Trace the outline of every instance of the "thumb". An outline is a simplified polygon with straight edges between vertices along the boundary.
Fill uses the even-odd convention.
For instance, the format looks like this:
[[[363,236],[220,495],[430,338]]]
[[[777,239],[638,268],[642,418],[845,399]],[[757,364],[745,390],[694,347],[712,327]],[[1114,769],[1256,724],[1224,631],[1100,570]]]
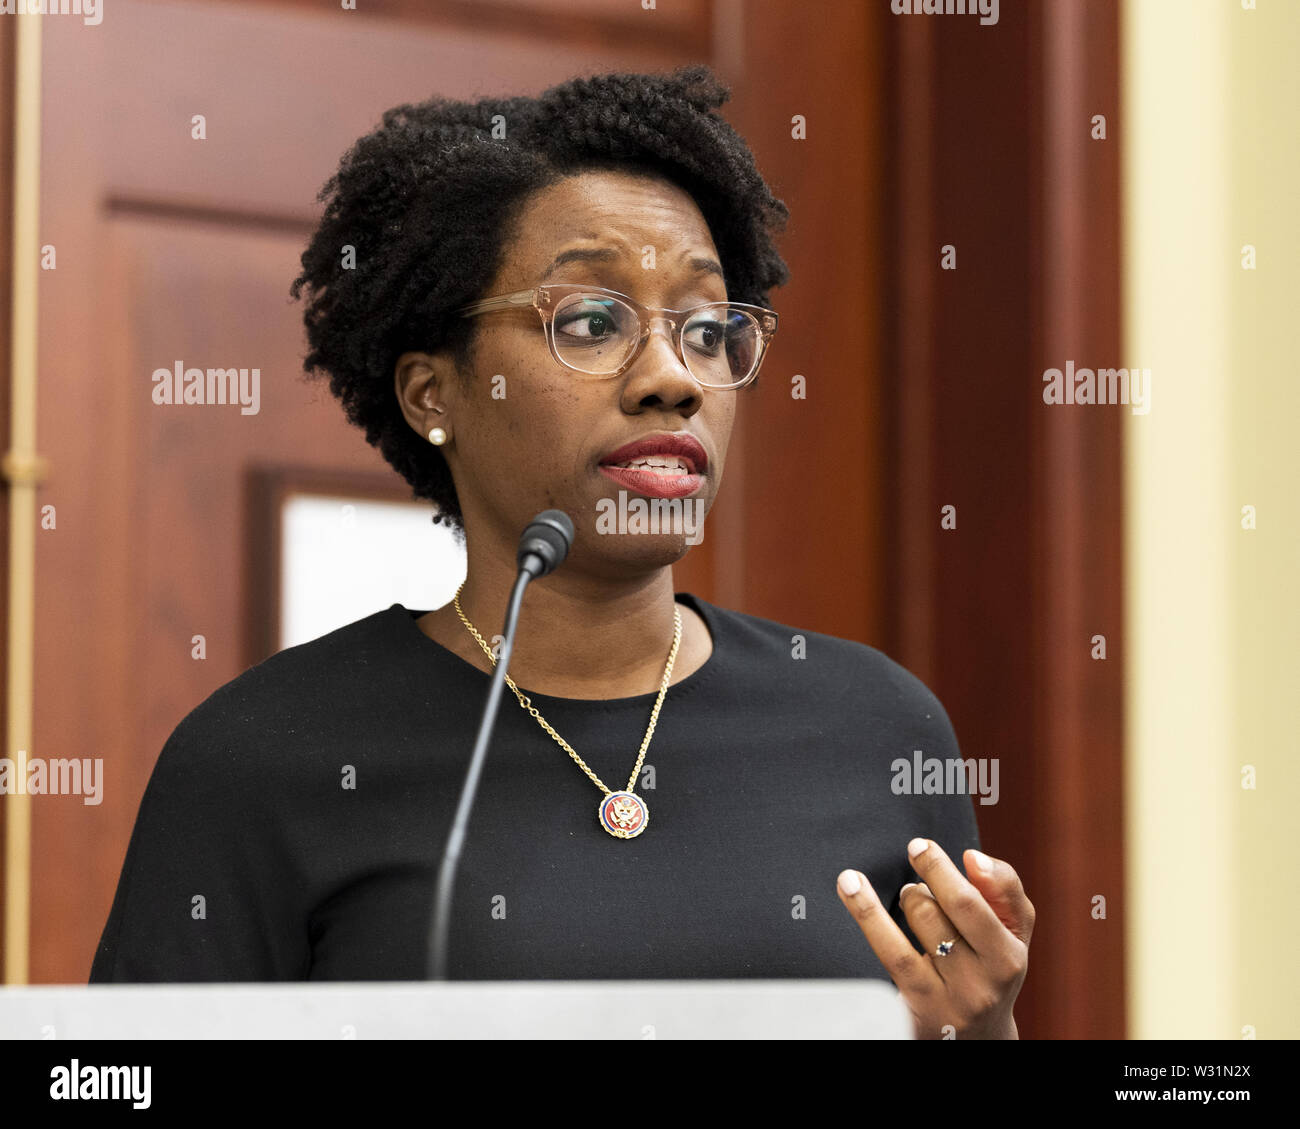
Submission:
[[[1036,917],[1034,907],[1026,895],[1019,877],[1014,868],[1004,860],[993,858],[977,850],[967,849],[963,856],[967,877],[983,896],[1005,927],[1025,944],[1029,944]]]

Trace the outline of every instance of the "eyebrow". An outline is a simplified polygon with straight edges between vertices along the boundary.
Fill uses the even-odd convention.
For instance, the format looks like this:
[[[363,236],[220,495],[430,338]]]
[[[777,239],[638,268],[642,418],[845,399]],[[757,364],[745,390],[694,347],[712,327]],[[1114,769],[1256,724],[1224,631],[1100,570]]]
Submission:
[[[559,266],[569,262],[579,261],[586,262],[613,262],[619,258],[619,253],[611,248],[572,248],[559,253],[540,277],[544,279]],[[687,264],[694,273],[714,274],[721,279],[725,279],[721,265],[713,259],[698,256],[688,259]]]

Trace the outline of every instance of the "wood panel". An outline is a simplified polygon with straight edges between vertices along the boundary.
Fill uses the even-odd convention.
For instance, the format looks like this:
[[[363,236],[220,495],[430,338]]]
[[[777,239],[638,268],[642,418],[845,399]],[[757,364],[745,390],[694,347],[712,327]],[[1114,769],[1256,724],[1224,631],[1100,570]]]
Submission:
[[[1041,373],[1073,356],[1120,366],[1118,151],[1089,137],[1092,113],[1118,123],[1118,23],[1115,3],[1063,3],[1004,8],[996,27],[961,18],[875,17],[885,42],[890,95],[888,216],[897,217],[889,257],[891,480],[897,483],[888,518],[900,551],[889,555],[889,650],[929,683],[945,704],[966,756],[999,758],[1001,799],[977,812],[987,848],[1015,864],[1039,913],[1030,970],[1016,1013],[1025,1037],[1123,1037],[1122,967],[1121,474],[1118,407],[1058,408],[1043,404]],[[1091,637],[1100,632],[1112,642],[1106,662],[1091,659]],[[941,246],[956,247],[957,270],[940,270]],[[940,506],[956,506],[957,529],[940,528]],[[1107,896],[1109,919],[1092,919],[1092,896]]]
[[[119,2],[99,30],[103,52],[119,62],[94,104],[101,128],[77,127],[78,143],[102,162],[103,190],[114,198],[166,209],[189,204],[229,214],[294,219],[309,225],[316,214],[315,195],[352,141],[376,127],[385,108],[438,94],[467,98],[488,94],[533,93],[578,74],[607,69],[662,69],[669,64],[661,52],[646,50],[640,37],[626,36],[617,47],[548,42],[543,51],[525,37],[488,34],[452,21],[417,26],[386,19],[303,12],[290,4],[159,4]],[[75,69],[87,38],[64,34],[67,50],[51,60],[51,70]],[[193,114],[205,115],[207,140],[192,141],[190,123]],[[149,67],[130,66],[129,59],[150,57]],[[683,49],[676,61],[692,59]]]
[[[744,21],[744,72],[748,97],[738,100],[734,121],[755,152],[760,170],[792,214],[780,248],[791,270],[791,282],[773,297],[783,319],[758,385],[749,390],[738,414],[740,426],[730,454],[724,495],[739,495],[740,505],[721,516],[733,524],[727,541],[736,547],[716,578],[720,600],[759,616],[863,642],[881,641],[886,590],[878,564],[889,549],[885,521],[883,385],[879,206],[883,171],[875,154],[882,108],[872,75],[876,68],[879,37],[870,33],[865,7],[856,3],[828,3],[817,7],[816,34],[810,34],[809,9],[788,3],[762,7],[763,18]],[[807,140],[792,137],[796,114],[806,119]],[[806,399],[792,396],[792,379],[806,379]]]
[[[1126,654],[1123,599],[1121,415],[1128,407],[1058,407],[1037,402],[1033,422],[1035,574],[1035,747],[1042,764],[1034,846],[1061,910],[1045,918],[1038,938],[1064,969],[1036,986],[1035,1002],[1059,1034],[1079,1038],[1119,1038],[1125,1033],[1123,810],[1123,673]],[[1120,275],[1120,193],[1118,3],[1114,0],[1067,0],[1036,10],[1031,24],[1039,90],[1031,136],[1039,164],[1031,206],[1035,287],[1033,358],[1038,372],[1074,359],[1078,365],[1124,367]],[[1093,138],[1093,116],[1104,115],[1109,140]],[[1105,636],[1106,660],[1093,658],[1095,636]],[[1096,897],[1105,898],[1105,918],[1094,915]]]
[[[362,23],[385,22],[453,27],[482,36],[522,38],[534,45],[550,41],[569,49],[626,51],[635,37],[638,49],[660,52],[668,61],[681,57],[684,44],[693,43],[702,58],[711,54],[714,6],[711,0],[655,0],[653,9],[642,5],[642,0],[537,0],[357,0],[355,10],[345,11],[337,0],[323,7],[320,0],[227,0],[234,3],[260,7],[286,7],[322,20],[352,19]]]

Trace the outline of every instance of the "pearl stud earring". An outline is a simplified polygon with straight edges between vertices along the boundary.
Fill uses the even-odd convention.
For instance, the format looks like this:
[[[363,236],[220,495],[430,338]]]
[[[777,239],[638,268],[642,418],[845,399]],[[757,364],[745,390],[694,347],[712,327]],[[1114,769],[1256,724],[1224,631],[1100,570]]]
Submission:
[[[429,431],[428,436],[429,441],[433,444],[439,446],[443,445],[447,439],[447,433],[442,427],[434,427]]]

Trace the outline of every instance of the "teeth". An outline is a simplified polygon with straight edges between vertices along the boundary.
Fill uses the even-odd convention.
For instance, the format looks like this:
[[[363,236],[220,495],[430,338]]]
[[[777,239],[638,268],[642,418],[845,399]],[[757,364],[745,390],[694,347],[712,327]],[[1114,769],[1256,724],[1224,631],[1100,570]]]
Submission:
[[[681,459],[669,456],[646,456],[634,460],[613,464],[618,467],[630,469],[665,470],[683,474],[689,473],[688,468]]]

